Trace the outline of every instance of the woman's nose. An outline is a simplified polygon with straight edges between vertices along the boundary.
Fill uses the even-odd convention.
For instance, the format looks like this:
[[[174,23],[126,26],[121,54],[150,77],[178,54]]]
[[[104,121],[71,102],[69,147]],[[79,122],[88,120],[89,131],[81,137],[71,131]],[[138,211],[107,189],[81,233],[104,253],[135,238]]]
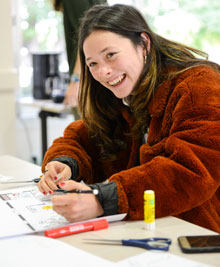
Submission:
[[[111,67],[108,65],[102,65],[104,66],[100,66],[99,75],[102,77],[106,77],[110,76],[110,75],[112,71]]]

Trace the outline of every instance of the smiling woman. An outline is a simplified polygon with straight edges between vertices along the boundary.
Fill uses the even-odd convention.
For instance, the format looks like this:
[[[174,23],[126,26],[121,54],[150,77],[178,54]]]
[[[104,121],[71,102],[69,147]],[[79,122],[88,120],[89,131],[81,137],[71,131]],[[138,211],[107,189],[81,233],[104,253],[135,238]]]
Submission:
[[[206,59],[206,53],[164,38],[155,33],[138,10],[132,6],[122,5],[100,5],[92,8],[86,13],[82,21],[79,34],[79,51],[81,63],[81,71],[79,104],[83,119],[72,123],[64,130],[64,136],[56,139],[46,153],[41,170],[48,170],[37,185],[43,194],[51,193],[59,187],[66,190],[81,190],[98,189],[98,196],[90,195],[70,194],[52,197],[53,209],[70,221],[84,220],[99,216],[120,213],[127,213],[127,219],[139,220],[144,218],[144,203],[143,198],[145,190],[154,190],[156,199],[156,218],[173,215],[220,233],[220,166],[220,66]],[[59,173],[63,179],[58,183],[56,178]]]

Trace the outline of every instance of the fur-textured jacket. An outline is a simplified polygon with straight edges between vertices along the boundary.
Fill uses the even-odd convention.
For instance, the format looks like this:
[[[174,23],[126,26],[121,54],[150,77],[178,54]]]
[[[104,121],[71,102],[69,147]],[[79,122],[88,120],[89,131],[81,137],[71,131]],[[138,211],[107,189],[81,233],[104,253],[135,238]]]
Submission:
[[[163,82],[157,90],[149,106],[149,112],[151,119],[148,131],[147,144],[142,144],[138,141],[127,139],[128,146],[126,150],[120,153],[117,161],[109,162],[99,162],[98,157],[98,147],[88,139],[87,130],[82,121],[76,121],[70,124],[64,131],[64,136],[55,140],[45,155],[42,167],[53,158],[64,156],[72,157],[77,161],[79,168],[78,180],[82,179],[88,183],[95,183],[107,180],[116,182],[118,195],[118,213],[128,213],[127,219],[134,220],[144,219],[144,203],[143,199],[144,191],[150,189],[155,190],[156,212],[156,218],[172,215],[220,233],[220,110],[220,76],[216,71],[204,66],[190,69],[167,81]],[[129,113],[124,111],[123,115],[131,126],[131,119]]]

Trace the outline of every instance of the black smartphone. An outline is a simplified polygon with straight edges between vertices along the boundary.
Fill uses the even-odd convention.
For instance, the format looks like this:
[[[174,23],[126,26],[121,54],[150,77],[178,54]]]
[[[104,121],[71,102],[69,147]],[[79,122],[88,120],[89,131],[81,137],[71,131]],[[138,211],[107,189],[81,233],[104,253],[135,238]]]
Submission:
[[[220,252],[220,235],[203,235],[199,236],[182,236],[178,237],[178,242],[181,248],[184,253],[203,253],[216,252]]]

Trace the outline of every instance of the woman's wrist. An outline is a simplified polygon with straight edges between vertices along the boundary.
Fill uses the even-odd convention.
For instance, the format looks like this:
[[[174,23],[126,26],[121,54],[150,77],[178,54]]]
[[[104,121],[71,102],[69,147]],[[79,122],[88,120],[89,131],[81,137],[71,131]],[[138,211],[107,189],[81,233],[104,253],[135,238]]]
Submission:
[[[89,187],[93,189],[96,189],[100,192],[96,196],[104,212],[102,215],[103,216],[113,215],[118,213],[118,200],[117,187],[115,182],[113,181],[110,182],[105,184],[103,183],[88,184]]]
[[[52,161],[58,161],[65,164],[69,166],[71,170],[71,178],[69,179],[73,180],[77,180],[78,174],[79,173],[77,161],[74,159],[70,157],[64,156],[60,156],[62,157],[57,157],[51,160]]]

